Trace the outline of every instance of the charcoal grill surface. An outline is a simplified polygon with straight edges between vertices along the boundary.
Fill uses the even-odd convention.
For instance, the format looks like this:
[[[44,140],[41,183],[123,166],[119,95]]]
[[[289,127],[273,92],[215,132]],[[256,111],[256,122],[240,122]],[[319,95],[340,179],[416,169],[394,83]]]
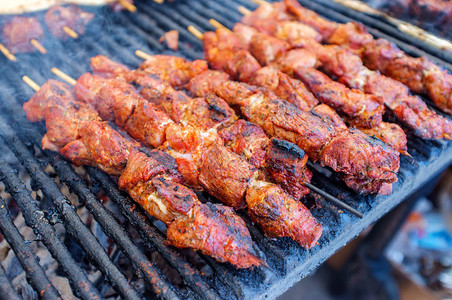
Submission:
[[[432,178],[436,176],[452,162],[452,144],[444,141],[425,141],[409,136],[409,151],[413,158],[401,157],[401,166],[397,181],[390,196],[360,196],[346,188],[330,171],[317,165],[310,165],[314,173],[313,184],[338,197],[365,214],[362,220],[338,210],[327,202],[320,200],[311,211],[324,227],[324,233],[317,246],[310,250],[305,250],[289,239],[266,239],[261,230],[252,224],[244,211],[239,214],[245,219],[252,235],[270,267],[251,270],[237,270],[226,264],[220,264],[207,257],[200,256],[213,270],[212,274],[205,274],[180,251],[164,244],[164,236],[151,217],[146,217],[143,211],[135,209],[130,199],[118,190],[110,178],[98,170],[88,168],[92,183],[83,181],[62,158],[54,153],[46,152],[38,157],[34,154],[33,144],[40,148],[39,141],[45,131],[43,124],[32,124],[27,121],[21,107],[34,93],[20,80],[21,76],[28,75],[40,85],[50,78],[56,78],[49,70],[55,66],[75,78],[89,70],[89,59],[94,55],[102,54],[131,67],[137,67],[141,60],[132,54],[138,49],[153,54],[166,54],[182,56],[188,59],[202,59],[202,43],[186,30],[187,25],[193,25],[202,31],[213,30],[208,20],[214,18],[229,28],[242,17],[237,10],[239,4],[253,10],[256,5],[244,0],[218,2],[211,0],[189,1],[179,0],[171,4],[160,5],[150,1],[137,1],[138,12],[134,14],[126,12],[118,14],[111,13],[108,8],[85,8],[96,13],[96,18],[88,27],[86,33],[76,40],[60,41],[55,39],[47,32],[47,37],[43,44],[50,53],[44,56],[36,53],[18,55],[18,63],[13,63],[0,56],[1,70],[0,79],[0,146],[11,149],[21,164],[2,165],[2,181],[10,180],[6,173],[9,169],[21,169],[24,165],[30,173],[34,173],[32,167],[41,168],[42,176],[46,176],[42,168],[49,162],[62,179],[96,217],[107,235],[117,242],[141,277],[148,270],[148,284],[153,286],[153,294],[165,298],[275,298],[313,270],[362,231],[420,188]],[[122,213],[139,233],[145,244],[161,254],[165,261],[181,275],[185,284],[181,286],[174,285],[162,275],[162,271],[134,248],[128,236],[123,239],[119,237],[122,229],[116,221],[108,216],[108,212],[96,199],[91,189],[102,189],[118,205]],[[108,261],[98,263],[118,293],[124,297],[135,298],[137,294],[134,289],[117,276],[108,274],[107,269],[116,270]],[[157,41],[161,35],[172,28],[180,31],[180,49],[175,52],[167,49]],[[420,55],[427,53],[424,45],[416,47],[409,45],[410,54]],[[344,22],[351,19],[338,9],[330,18]],[[427,54],[447,68],[448,63],[431,51]],[[42,184],[35,185],[32,189],[45,189],[49,179],[38,178],[34,181],[44,180]],[[302,0],[306,6],[316,9],[322,6]],[[47,197],[54,198],[56,204],[69,209],[56,201],[57,197],[49,193]],[[393,35],[392,39],[401,44],[406,43]],[[148,264],[144,269],[139,267],[140,263]],[[374,29],[372,33],[378,35],[381,31]],[[88,253],[92,245],[85,245]],[[67,276],[71,278],[70,269]]]

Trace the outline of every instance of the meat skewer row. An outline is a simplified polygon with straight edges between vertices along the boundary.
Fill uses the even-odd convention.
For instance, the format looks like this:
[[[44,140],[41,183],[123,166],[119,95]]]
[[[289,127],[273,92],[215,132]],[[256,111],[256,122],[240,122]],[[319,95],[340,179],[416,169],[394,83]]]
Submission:
[[[317,58],[317,65],[321,65],[323,71],[338,78],[340,82],[346,84],[348,87],[361,90],[366,93],[374,95],[383,99],[385,105],[400,122],[416,135],[425,139],[449,139],[452,132],[452,125],[451,121],[429,109],[425,103],[418,97],[410,94],[407,87],[401,83],[364,67],[359,56],[342,47],[332,45],[324,46],[313,39],[299,39],[298,45],[310,51],[312,59]],[[290,66],[291,62],[296,61],[309,54],[300,50],[291,50],[280,58],[283,68]],[[278,26],[278,21],[273,21],[274,26]],[[261,27],[257,26],[256,29],[260,30]],[[289,68],[293,71],[296,68]]]
[[[383,39],[375,40],[362,24],[354,22],[340,24],[326,20],[313,11],[303,7],[295,0],[287,0],[276,5],[261,5],[252,17],[243,20],[245,24],[250,25],[260,19],[260,23],[265,23],[270,18],[288,18],[296,20],[308,25],[317,30],[321,35],[324,41],[330,44],[343,45],[362,57],[364,63],[368,68],[379,71],[383,74],[407,85],[413,92],[427,95],[439,108],[448,113],[452,113],[452,75],[424,57],[416,58],[407,55],[393,44]]]
[[[274,237],[290,237],[307,249],[315,246],[322,233],[322,228],[304,205],[287,194],[278,186],[265,181],[261,173],[241,157],[227,149],[214,129],[208,131],[190,126],[182,126],[173,122],[164,112],[140,96],[133,86],[127,83],[121,78],[107,79],[86,73],[77,80],[74,91],[78,98],[94,106],[99,112],[103,119],[116,122],[119,127],[123,128],[133,137],[142,142],[147,146],[155,147],[160,144],[162,149],[176,160],[180,172],[187,183],[198,188],[202,188],[224,203],[236,209],[247,207],[251,218],[255,223],[259,224],[268,235]]]
[[[229,45],[236,45],[237,48],[242,47],[248,50],[264,65],[270,64],[270,66],[259,69],[252,78],[251,83],[269,89],[282,98],[294,104],[303,110],[308,111],[318,104],[317,99],[333,108],[343,116],[349,125],[355,127],[368,134],[378,138],[395,150],[407,156],[406,136],[402,129],[396,124],[381,122],[384,109],[380,98],[371,95],[367,95],[357,90],[350,90],[343,85],[332,80],[320,72],[314,69],[317,61],[315,55],[305,50],[289,51],[290,47],[288,43],[267,35],[259,33],[256,29],[237,23],[234,28],[234,34],[227,29],[218,28],[217,35],[223,40],[230,40]],[[296,75],[302,82],[288,76],[288,73],[292,76]],[[281,55],[288,53],[288,56]]]
[[[46,121],[47,132],[42,141],[43,149],[57,151],[77,165],[88,165],[96,167],[113,176],[119,176],[118,186],[125,191],[151,215],[167,224],[167,239],[173,245],[180,248],[191,248],[213,257],[221,262],[229,262],[238,268],[249,268],[263,264],[254,252],[252,239],[243,220],[237,216],[231,208],[219,205],[201,203],[194,192],[180,184],[181,177],[177,170],[177,165],[170,155],[158,150],[152,150],[145,154],[139,150],[140,144],[126,137],[115,130],[106,122],[102,121],[96,111],[90,106],[76,99],[70,87],[56,80],[48,80],[24,106],[27,117],[31,122]],[[34,82],[31,87],[39,88]],[[25,82],[30,82],[29,77]]]
[[[322,165],[331,167],[334,171],[339,172],[348,186],[357,191],[364,193],[374,193],[387,194],[391,192],[391,183],[397,180],[396,173],[400,164],[398,154],[379,140],[368,136],[356,129],[348,129],[337,114],[329,108],[326,114],[315,111],[304,112],[265,89],[261,88],[257,89],[242,83],[234,82],[228,82],[212,90],[232,106],[238,107],[246,118],[262,127],[269,135],[284,139],[294,143],[304,150],[313,161],[320,161]],[[254,72],[258,70],[260,66],[252,55],[246,50],[232,50],[226,46],[222,48],[220,40],[214,37],[213,42],[207,45],[213,46],[207,56],[214,68],[225,70],[232,77],[238,78],[248,72],[245,78],[249,80]],[[343,152],[347,153],[347,157],[339,154]],[[215,48],[216,43],[221,45]],[[340,150],[335,148],[340,145]],[[338,126],[341,122],[344,126]],[[233,93],[237,94],[234,98]]]
[[[205,129],[215,128],[220,129],[219,134],[227,147],[247,160],[251,165],[263,171],[266,176],[296,199],[300,198],[309,192],[308,188],[323,196],[328,200],[361,218],[362,214],[341,201],[315,187],[309,183],[312,174],[306,167],[307,157],[303,151],[295,145],[286,141],[268,137],[260,126],[241,120],[237,121],[234,111],[221,99],[217,97],[195,92],[202,89],[206,82],[219,82],[214,78],[219,76],[222,81],[230,78],[226,73],[215,71],[205,71],[193,77],[187,85],[188,90],[195,96],[204,97],[192,99],[182,92],[174,90],[170,85],[154,76],[143,76],[144,71],[130,71],[126,66],[112,61],[106,57],[99,55],[91,59],[91,69],[96,73],[106,77],[122,76],[136,85],[141,85],[141,95],[148,100],[157,105],[169,115],[174,121],[201,127]],[[158,72],[159,66],[163,67],[168,70],[169,65],[182,65],[187,64],[182,58],[171,56],[157,55],[151,56],[140,51],[139,55],[147,57],[147,72]],[[162,71],[158,74],[163,77],[169,77],[164,75]],[[151,68],[151,61],[156,62]]]

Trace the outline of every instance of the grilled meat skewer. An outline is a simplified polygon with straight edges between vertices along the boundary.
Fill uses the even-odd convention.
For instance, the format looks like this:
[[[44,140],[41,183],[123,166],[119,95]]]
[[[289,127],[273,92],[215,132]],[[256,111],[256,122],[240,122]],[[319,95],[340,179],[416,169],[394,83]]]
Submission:
[[[259,224],[268,235],[275,237],[289,236],[295,240],[304,247],[310,248],[315,245],[322,232],[321,226],[312,216],[308,209],[283,191],[280,187],[260,179],[261,175],[254,167],[246,162],[243,158],[224,147],[221,139],[213,128],[207,131],[187,125],[183,126],[174,123],[170,118],[165,125],[164,134],[165,142],[161,147],[168,153],[176,159],[180,170],[185,180],[198,185],[223,202],[237,209],[246,206],[253,221]],[[123,126],[132,136],[146,143],[145,137],[152,135],[152,131],[145,127],[150,123],[162,124],[161,120],[155,118],[158,110],[150,103],[133,90],[132,86],[120,78],[112,79],[102,79],[105,84],[99,91],[99,78],[85,73],[77,82],[75,90],[91,91],[94,96],[85,99],[96,99],[97,103],[92,104],[98,108],[103,107],[105,117],[114,119],[119,126]],[[140,114],[144,117],[138,122],[133,122],[133,130],[122,121],[133,119],[140,107],[147,107],[152,113]],[[112,111],[114,116],[110,115]]]
[[[6,47],[13,53],[32,52],[36,50],[35,46],[33,45],[32,41],[38,41],[44,38],[44,32],[38,20],[33,17],[29,17],[15,16],[12,20],[4,25],[2,31]]]
[[[193,248],[213,257],[222,262],[229,262],[239,268],[247,268],[260,265],[262,261],[255,256],[250,235],[242,219],[237,216],[231,208],[220,205],[202,204],[191,190],[180,184],[181,179],[176,163],[172,157],[159,150],[151,150],[148,155],[138,151],[139,143],[127,139],[101,120],[94,109],[84,103],[77,100],[68,86],[55,80],[50,80],[23,106],[31,122],[45,120],[48,131],[43,140],[43,148],[59,152],[77,165],[89,165],[97,167],[114,176],[119,176],[119,186],[123,189],[150,214],[168,224],[167,238],[174,246],[182,248]]]
[[[362,57],[363,61],[368,68],[380,71],[381,73],[405,84],[414,92],[428,95],[434,103],[444,111],[448,113],[452,113],[452,75],[424,57],[416,58],[409,56],[399,49],[393,44],[383,39],[375,39],[370,35],[362,24],[354,22],[350,22],[345,24],[340,24],[326,20],[314,12],[301,6],[296,0],[285,0],[283,4],[272,7],[268,5],[260,11],[258,11],[251,17],[249,16],[242,21],[246,24],[251,25],[254,20],[259,19],[263,24],[269,15],[272,18],[277,15],[281,19],[281,15],[285,16],[284,18],[294,19],[299,21],[316,29],[327,43],[346,46],[354,52]],[[269,13],[268,10],[276,9],[275,13]]]
[[[364,67],[362,61],[359,56],[348,50],[342,47],[332,45],[324,46],[312,39],[305,39],[303,47],[313,53],[305,60],[302,55],[306,54],[306,51],[292,50],[281,56],[275,64],[284,68],[293,74],[296,70],[290,67],[290,63],[294,61],[298,58],[305,62],[319,66],[327,73],[338,78],[340,82],[345,84],[351,88],[361,90],[366,93],[374,95],[381,98],[386,106],[395,116],[398,120],[412,132],[418,136],[425,139],[439,139],[444,138],[449,139],[452,132],[452,124],[449,120],[429,109],[420,98],[409,94],[408,89],[401,83]],[[272,44],[266,41],[262,47],[272,48]],[[266,37],[261,35],[259,40],[264,41]],[[318,61],[314,63],[314,53]],[[284,62],[286,56],[289,60]]]
[[[55,5],[50,8],[46,13],[44,17],[47,26],[53,35],[59,38],[63,39],[67,39],[69,37],[66,27],[78,34],[83,34],[85,30],[86,25],[94,18],[94,14],[83,11],[79,7],[75,5],[63,6],[59,5]]]
[[[129,72],[127,67],[112,61],[106,57],[100,55],[92,58],[91,67],[94,72],[107,77],[121,76],[137,85],[141,90],[140,94],[145,98],[158,106],[163,110],[176,122],[200,127],[206,130],[213,128],[219,131],[221,137],[229,149],[245,158],[250,164],[264,172],[269,179],[281,186],[284,190],[297,199],[309,193],[309,189],[305,187],[304,182],[309,182],[312,174],[306,167],[307,158],[303,151],[296,146],[285,141],[274,139],[270,140],[259,126],[242,120],[237,121],[237,117],[234,112],[225,101],[211,94],[195,91],[210,83],[216,84],[220,81],[228,80],[229,76],[225,73],[216,71],[206,71],[192,78],[186,88],[193,93],[191,94],[202,98],[190,98],[183,92],[174,90],[172,86],[160,80],[154,76],[150,77],[137,70]],[[176,57],[158,55],[153,57],[157,65],[166,60],[181,59]],[[147,66],[152,62],[148,61]]]

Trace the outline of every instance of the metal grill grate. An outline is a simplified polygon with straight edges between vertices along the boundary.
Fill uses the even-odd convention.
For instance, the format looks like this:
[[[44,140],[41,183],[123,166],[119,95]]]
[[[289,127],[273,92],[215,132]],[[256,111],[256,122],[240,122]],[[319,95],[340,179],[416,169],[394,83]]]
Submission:
[[[365,214],[363,220],[339,211],[327,202],[319,200],[319,205],[312,208],[313,215],[324,225],[324,233],[318,246],[308,251],[303,249],[290,239],[273,240],[266,238],[260,229],[254,226],[244,212],[239,213],[246,222],[254,240],[265,257],[269,267],[252,270],[237,270],[226,264],[221,264],[208,257],[190,254],[167,245],[163,228],[134,204],[126,195],[119,191],[111,178],[97,169],[87,168],[90,181],[82,179],[64,159],[52,152],[40,152],[40,140],[45,130],[43,124],[30,124],[20,106],[32,96],[32,92],[19,78],[26,74],[40,84],[53,77],[51,67],[57,67],[75,78],[89,70],[89,58],[99,53],[136,68],[141,61],[132,54],[137,48],[149,53],[163,53],[183,56],[189,59],[202,58],[202,44],[185,29],[189,25],[194,25],[202,31],[213,30],[208,21],[211,17],[231,28],[241,17],[236,8],[241,5],[253,9],[257,6],[244,0],[218,2],[213,0],[187,1],[179,0],[175,3],[160,5],[150,1],[137,2],[138,12],[134,14],[127,13],[113,14],[106,8],[90,8],[96,15],[95,21],[87,27],[87,32],[77,40],[60,41],[48,37],[42,44],[49,50],[49,55],[32,54],[18,55],[19,63],[12,63],[1,57],[2,71],[0,75],[0,147],[10,149],[20,163],[6,163],[2,152],[0,159],[0,178],[26,218],[27,225],[33,228],[65,272],[76,295],[85,299],[104,296],[96,283],[90,281],[85,272],[58,236],[46,213],[31,196],[30,191],[18,177],[17,171],[24,168],[32,180],[32,190],[40,190],[51,203],[51,209],[59,212],[65,228],[82,248],[120,296],[128,299],[161,297],[166,299],[183,298],[251,298],[267,296],[273,298],[281,294],[302,277],[308,274],[326,259],[387,212],[422,186],[452,162],[452,144],[441,141],[425,141],[410,136],[409,150],[414,159],[402,157],[398,183],[394,185],[394,194],[385,197],[359,196],[349,190],[328,170],[313,164],[309,167],[314,171],[313,183],[330,193],[339,197]],[[51,164],[60,181],[65,183],[77,197],[79,204],[85,206],[108,236],[127,258],[139,277],[143,278],[152,291],[152,295],[140,295],[129,278],[124,275],[127,267],[117,265],[92,233],[81,220],[50,174],[44,168]],[[29,281],[37,292],[45,291],[42,296],[51,299],[58,297],[57,292],[49,282],[30,249],[13,226],[4,201],[0,198],[0,229],[27,272]],[[131,232],[95,197],[98,190],[105,192],[140,236],[143,244],[162,257],[166,264],[178,273],[185,284],[177,285],[164,275],[162,269],[136,245]],[[446,67],[450,67],[448,58],[406,37],[387,29],[383,34],[379,23],[369,24],[376,27],[371,32],[377,36],[388,37],[411,55],[427,54]],[[178,52],[169,51],[158,42],[159,37],[171,28],[180,31],[180,48]],[[337,21],[346,21],[360,16],[337,9],[331,3],[320,12]],[[319,11],[320,4],[302,0],[304,5]],[[10,285],[6,283],[4,293],[16,297]],[[0,282],[8,281],[0,267]],[[199,261],[208,266],[209,272],[200,267]]]

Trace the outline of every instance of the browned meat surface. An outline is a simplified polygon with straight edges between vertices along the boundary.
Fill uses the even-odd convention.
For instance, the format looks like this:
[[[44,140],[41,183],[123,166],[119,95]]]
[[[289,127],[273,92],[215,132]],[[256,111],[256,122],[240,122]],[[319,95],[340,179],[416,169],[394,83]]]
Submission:
[[[167,32],[159,39],[160,44],[161,43],[165,43],[167,46],[169,48],[175,51],[179,50],[178,49],[179,37],[179,32],[176,30],[171,30]]]
[[[94,14],[86,12],[81,9],[77,6],[73,5],[65,6],[55,5],[49,9],[46,13],[44,18],[48,28],[52,33],[54,35],[62,39],[67,39],[69,36],[64,32],[63,27],[67,26],[68,27],[79,34],[84,34],[86,25],[94,18]]]
[[[265,157],[266,163],[265,171],[268,177],[272,179],[272,181],[278,184],[294,198],[299,199],[305,195],[309,194],[310,190],[304,186],[304,182],[311,182],[312,174],[310,170],[306,168],[308,157],[303,150],[298,147],[294,144],[280,139],[273,138],[269,141]]]
[[[281,188],[274,184],[268,183],[261,181],[254,181],[248,190],[246,196],[249,214],[252,220],[260,225],[268,235],[275,237],[285,236],[290,237],[304,247],[308,249],[315,246],[322,233],[322,227],[312,216],[308,209],[301,203],[295,200],[283,192]]]
[[[398,154],[379,140],[368,136],[356,129],[351,129],[348,131],[344,131],[335,138],[323,148],[321,164],[332,167],[336,171],[351,175],[355,177],[363,179],[384,180],[388,182],[396,182],[397,178],[396,173],[400,166]]]
[[[316,106],[309,112],[322,119],[328,124],[334,128],[339,132],[347,130],[348,128],[343,119],[329,106],[325,104],[320,104]]]
[[[323,118],[314,112],[303,112],[287,102],[269,94],[255,93],[246,86],[240,83],[224,83],[222,91],[225,100],[231,104],[240,106],[242,114],[253,122],[259,125],[270,135],[293,142],[305,151],[311,159],[315,161],[319,160],[336,171],[362,178],[366,178],[374,180],[384,180],[388,182],[393,182],[397,180],[395,173],[399,167],[399,159],[397,153],[379,141],[370,138],[361,132],[353,129],[342,131],[336,130],[335,121]]]
[[[398,120],[415,134],[420,137],[426,139],[433,139],[450,138],[452,131],[452,122],[448,119],[436,113],[428,107],[419,97],[410,95],[407,87],[400,82],[372,71],[363,66],[363,64],[359,56],[344,48],[337,46],[323,46],[315,42],[310,42],[307,46],[310,50],[315,52],[322,65],[323,70],[330,75],[338,77],[339,81],[345,84],[351,88],[359,89],[368,94],[372,94],[382,99],[386,107],[390,109]]]
[[[215,32],[205,32],[203,40],[205,57],[208,61],[211,68],[216,70],[220,70],[224,71],[234,79],[247,82],[261,66],[258,62],[247,50],[243,50],[242,47],[241,42],[235,34],[225,29],[220,28]]]
[[[33,52],[37,50],[31,43],[31,39],[39,40],[44,38],[44,33],[40,23],[36,18],[32,17],[27,17],[15,16],[12,20],[6,23],[3,27],[2,32],[5,45],[12,53],[29,52]]]
[[[125,73],[129,71],[129,68],[126,66],[117,62],[113,61],[106,57],[102,55],[98,55],[91,58],[90,63],[90,67],[94,74],[106,78],[110,78],[115,77],[119,74]]]
[[[381,73],[405,84],[415,93],[427,94],[437,106],[446,112],[452,113],[452,75],[442,69],[434,64],[425,57],[415,58],[408,56],[393,44],[383,39],[379,39],[364,49],[363,60],[366,66],[371,69],[380,71]]]
[[[189,80],[196,75],[206,71],[208,67],[206,62],[201,60],[196,60],[192,62],[189,62],[182,58],[173,56],[161,55],[155,55],[140,65],[140,69],[144,71],[145,73],[158,76],[163,81],[170,83],[171,86],[177,87],[181,87],[188,83]]]
[[[273,67],[264,67],[255,73],[250,83],[259,86],[264,87],[273,92],[281,98],[293,104],[302,110],[308,111],[318,104],[318,100],[313,95],[306,87],[303,83],[296,79],[294,79]]]
[[[53,122],[52,118],[58,118],[69,127],[74,128],[78,126],[78,133],[60,150],[61,154],[69,159],[76,165],[89,165],[97,167],[112,175],[121,175],[119,181],[120,187],[127,190],[133,199],[145,208],[149,214],[160,219],[168,225],[167,239],[174,245],[183,248],[190,247],[212,256],[222,262],[229,262],[240,268],[248,268],[262,264],[261,260],[255,255],[250,235],[243,221],[236,216],[232,210],[219,205],[205,205],[199,202],[195,193],[178,183],[182,179],[176,170],[175,160],[163,152],[156,150],[147,155],[138,151],[134,142],[130,141],[113,129],[107,123],[97,120],[82,120],[70,110],[70,105],[84,107],[84,103],[76,103],[76,98],[66,92],[71,90],[64,84],[58,84],[53,80],[44,85],[28,104],[24,105],[26,110],[40,108],[38,114],[29,114],[33,122],[45,117],[47,122]],[[48,105],[52,107],[58,105],[67,109],[67,113],[58,115],[42,113]],[[185,237],[182,233],[190,233],[190,240]]]
[[[345,46],[363,57],[365,65],[371,69],[378,70],[383,74],[401,82],[405,84],[414,92],[427,94],[437,106],[446,112],[452,113],[452,75],[424,57],[418,58],[411,57],[386,40],[380,39],[374,40],[373,38],[362,25],[354,22],[350,22],[345,24],[339,24],[327,21],[315,13],[302,7],[296,0],[286,0],[288,11],[293,14],[302,22],[316,28],[329,43],[339,45]],[[324,30],[325,24],[329,24],[335,30]],[[452,13],[452,9],[446,9],[443,14]],[[426,4],[423,8],[429,8]]]
[[[252,241],[249,233],[243,220],[236,215],[232,208],[220,205],[209,204],[194,206],[193,215],[186,218],[180,218],[170,225],[167,230],[168,239],[175,247],[199,249],[202,253],[213,257],[220,262],[229,262],[238,268],[247,268],[262,265],[262,261],[256,256],[252,246]]]
[[[45,120],[47,129],[47,132],[42,140],[43,149],[57,151],[68,143],[74,140],[78,137],[80,128],[84,122],[94,120],[99,120],[97,113],[88,106],[79,104],[74,97],[73,93],[67,85],[61,82],[54,80],[48,80],[41,88],[29,101],[25,103],[23,107],[27,115],[27,118],[33,122]]]
[[[347,175],[341,176],[340,178],[345,182],[347,186],[356,191],[362,194],[369,194],[390,195],[392,192],[392,184],[384,181],[362,179]]]
[[[60,151],[63,156],[69,159],[76,165],[88,165],[97,167],[106,172],[113,175],[120,175],[127,163],[127,160],[133,148],[133,144],[124,139],[119,133],[111,128],[107,123],[99,121],[83,122],[79,131],[79,138],[65,145]]]
[[[319,62],[314,52],[304,49],[293,49],[278,58],[273,65],[278,69],[287,74],[293,76],[296,70],[306,68],[316,68],[319,66]]]
[[[313,11],[305,8],[301,6],[297,0],[285,0],[284,2],[286,6],[286,11],[294,16],[297,20],[314,28],[324,37],[329,37],[337,30],[338,24],[334,22],[328,21],[317,14]]]
[[[219,71],[208,70],[192,78],[186,87],[188,92],[193,96],[198,97],[204,97],[209,94],[215,94],[215,89],[220,85],[230,79],[229,75],[227,73]]]
[[[249,45],[249,50],[252,55],[263,65],[267,65],[275,61],[278,57],[282,55],[291,49],[291,45],[283,40],[264,34],[257,32],[253,35]]]
[[[238,155],[228,150],[225,147],[214,144],[204,153],[204,157],[201,168],[200,175],[200,180],[207,191],[215,195],[224,203],[237,209],[243,208],[246,206],[245,199],[245,193],[248,186],[248,182],[255,172],[251,165]]]
[[[381,123],[384,111],[384,107],[381,102],[381,99],[373,95],[365,94],[358,90],[348,88],[342,84],[334,81],[318,70],[305,68],[297,70],[296,74],[301,80],[321,102],[328,105],[334,109],[340,114],[348,117],[353,125],[366,128],[371,128]]]
[[[379,125],[369,129],[365,128],[360,128],[360,130],[368,135],[379,139],[393,149],[407,156],[407,138],[405,133],[402,128],[398,125],[393,123],[381,122]]]
[[[241,119],[239,119],[235,124],[219,132],[219,133],[225,144],[229,149],[245,158],[250,164],[259,169],[266,167],[266,150],[269,139],[261,127]]]

